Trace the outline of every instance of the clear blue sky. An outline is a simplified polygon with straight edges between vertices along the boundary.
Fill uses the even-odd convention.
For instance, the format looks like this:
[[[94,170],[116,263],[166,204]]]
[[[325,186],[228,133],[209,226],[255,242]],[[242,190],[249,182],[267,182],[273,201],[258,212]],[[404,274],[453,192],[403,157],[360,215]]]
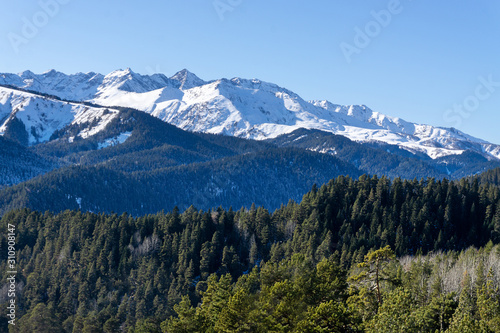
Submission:
[[[500,84],[486,85],[477,78],[500,82],[500,2],[491,0],[465,1],[400,0],[367,1],[324,0],[320,1],[274,0],[167,0],[156,1],[97,0],[28,0],[24,1],[3,1],[0,16],[0,72],[18,72],[28,69],[40,73],[52,68],[68,73],[95,71],[105,74],[119,68],[129,67],[140,73],[162,72],[170,76],[184,67],[206,80],[228,77],[257,78],[275,83],[294,91],[306,99],[327,99],[338,104],[366,104],[374,110],[411,121],[449,127],[453,126],[470,134],[500,144]],[[390,15],[382,24],[376,22],[372,12],[389,11]],[[358,48],[348,62],[344,53],[347,45]],[[368,41],[355,38],[358,30],[369,32]],[[58,8],[41,6],[59,1]],[[36,33],[25,27],[37,23]],[[460,108],[452,109],[455,103]]]

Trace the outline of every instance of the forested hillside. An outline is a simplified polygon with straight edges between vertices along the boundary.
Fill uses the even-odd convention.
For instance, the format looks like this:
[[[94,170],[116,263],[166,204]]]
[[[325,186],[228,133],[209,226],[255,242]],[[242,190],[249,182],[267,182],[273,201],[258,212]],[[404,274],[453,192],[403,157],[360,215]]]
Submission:
[[[500,195],[498,187],[474,180],[457,182],[429,180],[413,181],[363,176],[357,180],[341,176],[304,195],[300,204],[292,201],[272,213],[263,208],[200,211],[192,207],[181,213],[175,209],[171,212],[137,217],[66,211],[56,215],[23,209],[5,213],[0,222],[5,231],[8,223],[16,225],[18,256],[19,325],[11,329],[15,332],[283,332],[399,332],[402,327],[407,332],[464,331],[464,324],[472,331],[497,332],[500,309],[498,296],[500,251],[497,245],[500,241]],[[1,252],[0,267],[5,281],[6,252]],[[458,254],[471,246],[481,249]],[[7,301],[3,288],[0,303]],[[420,257],[436,251],[447,253]],[[373,280],[378,268],[380,281]],[[3,236],[2,249],[7,244]]]
[[[183,210],[192,205],[205,208],[215,207],[221,205],[226,208],[233,207],[249,207],[252,202],[267,207],[276,208],[291,198],[297,200],[315,183],[321,184],[327,182],[331,177],[348,173],[358,175],[356,169],[332,156],[290,148],[284,149],[275,149],[228,157],[208,162],[162,168],[152,171],[126,172],[102,165],[92,166],[72,166],[60,169],[9,188],[0,191],[0,214],[15,208],[26,207],[37,210],[58,212],[68,209],[80,209],[84,211],[129,213],[136,216],[172,209],[177,206]]]
[[[395,145],[388,144],[378,141],[367,142],[362,144],[351,140],[343,136],[317,130],[303,128],[267,141],[280,147],[297,147],[334,155],[340,159],[354,165],[364,173],[382,175],[392,178],[400,177],[409,179],[426,177],[457,179],[483,172],[487,170],[500,167],[500,160],[488,158],[484,155],[464,147],[462,154],[445,156],[432,159],[422,152],[418,151],[411,152]]]
[[[59,166],[57,162],[50,158],[44,158],[22,146],[10,140],[0,136],[0,188],[26,181],[37,176],[45,173]]]

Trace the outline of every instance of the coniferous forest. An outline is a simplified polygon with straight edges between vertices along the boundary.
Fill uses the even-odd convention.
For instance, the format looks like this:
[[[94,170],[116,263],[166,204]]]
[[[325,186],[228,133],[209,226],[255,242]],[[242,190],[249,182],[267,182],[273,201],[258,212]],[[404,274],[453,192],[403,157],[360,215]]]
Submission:
[[[57,213],[17,209],[4,214],[1,220],[3,230],[15,224],[18,272],[16,325],[7,325],[6,284],[0,294],[2,328],[9,326],[10,332],[500,332],[500,189],[494,184],[499,175],[497,169],[483,176],[454,181],[429,179],[417,181],[361,176],[358,180],[341,176],[320,187],[314,186],[298,203],[291,201],[272,212],[260,207],[236,210],[222,208],[204,211],[191,207],[183,212],[176,210],[138,217],[122,214],[100,214],[69,210]],[[7,279],[7,252],[0,251],[0,262],[3,282]],[[7,249],[7,238],[2,236],[1,247]]]
[[[494,41],[500,31],[500,0],[476,1],[301,1],[203,0],[185,1],[94,1],[40,0],[32,1],[4,1],[0,7],[1,54],[0,89],[0,333],[500,333],[500,130],[500,113],[492,111],[500,105],[500,43]]]

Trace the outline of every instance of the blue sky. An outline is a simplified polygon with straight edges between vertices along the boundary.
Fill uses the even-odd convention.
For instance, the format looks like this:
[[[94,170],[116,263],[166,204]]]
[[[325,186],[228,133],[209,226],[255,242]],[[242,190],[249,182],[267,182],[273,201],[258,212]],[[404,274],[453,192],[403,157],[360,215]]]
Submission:
[[[330,0],[317,1],[271,0],[166,0],[159,1],[94,0],[28,0],[24,1],[3,1],[0,16],[0,72],[18,72],[28,69],[40,73],[52,68],[68,73],[95,71],[105,74],[119,68],[129,67],[142,74],[161,72],[170,76],[184,67],[206,80],[228,77],[257,78],[275,83],[294,91],[306,99],[326,99],[339,104],[365,104],[376,111],[415,122],[456,128],[500,145],[500,42],[500,2],[488,0],[469,1],[391,0],[352,1]]]

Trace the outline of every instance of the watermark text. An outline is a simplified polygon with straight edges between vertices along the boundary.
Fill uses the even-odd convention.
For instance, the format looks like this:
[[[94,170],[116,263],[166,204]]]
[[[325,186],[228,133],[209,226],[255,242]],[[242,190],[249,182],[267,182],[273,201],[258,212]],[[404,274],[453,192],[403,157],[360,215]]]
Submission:
[[[239,6],[243,3],[243,0],[214,0],[213,3],[214,8],[218,15],[220,20],[224,21],[226,13],[234,11],[235,8]]]
[[[21,46],[27,44],[39,34],[40,30],[48,24],[52,18],[54,18],[60,11],[61,5],[65,5],[72,0],[39,0],[38,3],[40,9],[29,18],[25,16],[21,18],[22,24],[19,34],[11,31],[6,35],[15,53],[18,54]]]
[[[478,110],[482,101],[485,101],[491,97],[500,87],[500,82],[493,79],[493,75],[489,74],[486,79],[484,76],[477,77],[479,82],[475,88],[473,93],[464,98],[464,100],[460,103],[456,103],[450,108],[445,111],[442,118],[447,122],[453,124],[453,127],[459,127],[462,123],[464,119],[468,119],[472,113]]]
[[[8,298],[7,312],[8,322],[11,325],[15,325],[16,315],[16,277],[17,273],[16,262],[16,240],[15,225],[9,223],[7,227],[7,237],[8,243],[7,252],[7,278],[8,290],[7,294]]]
[[[339,45],[342,52],[347,63],[351,63],[354,55],[360,54],[363,50],[369,46],[373,39],[380,35],[384,28],[388,27],[392,23],[393,17],[403,12],[403,6],[400,0],[390,0],[388,3],[386,8],[378,11],[373,10],[369,13],[373,19],[366,23],[362,29],[357,25],[354,29],[355,34],[352,43],[343,42]]]

